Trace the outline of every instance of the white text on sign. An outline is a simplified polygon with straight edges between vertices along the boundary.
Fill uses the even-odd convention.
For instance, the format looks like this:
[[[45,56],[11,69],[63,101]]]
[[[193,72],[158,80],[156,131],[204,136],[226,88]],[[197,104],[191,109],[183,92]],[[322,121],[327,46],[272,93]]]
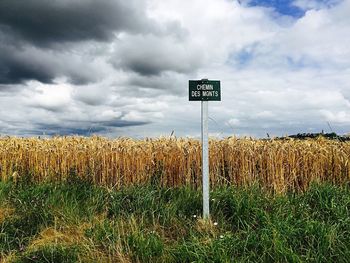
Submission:
[[[220,81],[210,80],[190,80],[189,83],[189,100],[192,101],[220,101],[221,99],[220,86]]]
[[[194,97],[199,97],[203,96],[210,97],[217,97],[219,95],[218,92],[219,91],[192,91],[191,93],[193,98]]]

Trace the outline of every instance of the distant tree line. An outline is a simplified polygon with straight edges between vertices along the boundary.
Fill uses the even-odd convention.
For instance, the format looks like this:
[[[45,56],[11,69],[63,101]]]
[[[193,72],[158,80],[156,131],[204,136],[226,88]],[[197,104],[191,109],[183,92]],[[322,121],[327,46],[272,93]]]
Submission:
[[[323,131],[320,133],[300,133],[283,137],[278,137],[275,139],[282,139],[280,140],[288,139],[290,138],[303,140],[308,139],[315,139],[321,137],[332,140],[346,141],[350,141],[350,136],[348,135],[339,135],[334,132],[330,133],[324,133]]]

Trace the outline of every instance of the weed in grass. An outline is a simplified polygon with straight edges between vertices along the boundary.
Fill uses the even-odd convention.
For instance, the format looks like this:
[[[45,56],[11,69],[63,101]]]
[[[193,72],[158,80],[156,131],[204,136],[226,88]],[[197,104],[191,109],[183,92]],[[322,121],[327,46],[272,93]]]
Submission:
[[[41,263],[70,263],[81,262],[79,259],[80,246],[70,246],[68,247],[60,245],[47,245],[35,249],[35,250],[26,251],[23,255],[19,256],[13,263],[34,263],[32,262]]]
[[[93,241],[94,244],[102,249],[106,250],[110,252],[113,250],[118,248],[118,244],[120,241],[120,229],[119,231],[118,226],[114,221],[110,221],[104,220],[103,221],[95,222],[91,227],[86,229],[85,232],[85,236]]]
[[[53,216],[48,210],[41,208],[41,204],[38,200],[34,203],[40,206],[39,208],[31,202],[30,205],[26,204],[26,205],[17,206],[15,209],[14,215],[5,219],[0,225],[0,251],[10,251],[14,249],[22,250],[27,244],[31,237],[32,237],[38,233],[42,227],[53,222]]]
[[[12,183],[9,181],[1,181],[0,179],[0,204],[3,205],[7,198],[12,188]]]
[[[131,234],[127,237],[125,246],[127,249],[127,253],[132,255],[133,261],[144,262],[164,262],[164,258],[162,258],[164,249],[164,245],[162,239],[154,232],[148,233],[140,232]]]
[[[225,222],[229,223],[230,228],[234,231],[238,229],[242,229],[250,227],[257,228],[268,220],[269,214],[270,199],[268,198],[268,194],[261,191],[256,185],[252,187],[239,189],[235,188],[220,188],[213,193],[212,196],[216,202],[212,202],[212,213],[215,218],[222,218]]]
[[[142,216],[151,220],[157,218],[163,224],[169,223],[174,217],[187,218],[191,218],[193,214],[200,214],[202,201],[199,192],[186,187],[182,188],[168,189],[155,188],[153,187],[148,186],[144,187],[132,187],[125,190],[120,190],[112,194],[110,200],[108,210],[108,217],[128,215],[131,214]]]

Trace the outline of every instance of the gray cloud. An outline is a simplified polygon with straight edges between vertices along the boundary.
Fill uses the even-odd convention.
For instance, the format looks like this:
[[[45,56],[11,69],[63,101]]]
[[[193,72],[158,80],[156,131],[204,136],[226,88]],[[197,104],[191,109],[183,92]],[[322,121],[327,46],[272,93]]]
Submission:
[[[129,78],[125,84],[130,88],[124,92],[130,96],[136,97],[140,96],[145,97],[153,97],[161,95],[183,95],[188,94],[184,88],[187,87],[188,81],[188,76],[184,74],[172,72],[164,72],[163,74],[157,75],[146,76],[137,74],[132,74]]]
[[[107,85],[100,84],[98,85],[89,85],[81,86],[77,87],[74,91],[73,98],[78,101],[82,102],[87,105],[93,106],[97,106],[101,105],[106,104],[110,101],[112,96],[110,95],[107,98],[106,94],[112,94],[111,93],[111,88]],[[100,92],[102,88],[103,92]]]
[[[11,85],[1,85],[0,83],[0,96],[1,96],[6,92],[13,92],[18,91],[18,87],[17,89]]]
[[[171,71],[179,73],[189,73],[194,72],[203,64],[203,55],[200,47],[188,43],[184,40],[179,41],[179,39],[172,37],[160,37],[153,35],[138,35],[134,36],[128,36],[118,42],[116,46],[116,52],[111,62],[117,68],[121,68],[127,71],[131,71],[146,76],[152,76],[161,74],[163,72]]]
[[[49,1],[33,0],[27,0],[23,1],[15,0],[2,0],[0,3],[0,24],[8,30],[37,45],[41,46],[53,43],[70,41],[97,40],[103,41],[111,39],[115,31],[125,31],[138,32],[146,30],[151,27],[151,23],[144,13],[144,2],[137,0],[127,1],[117,0],[113,1],[107,0],[53,0]]]

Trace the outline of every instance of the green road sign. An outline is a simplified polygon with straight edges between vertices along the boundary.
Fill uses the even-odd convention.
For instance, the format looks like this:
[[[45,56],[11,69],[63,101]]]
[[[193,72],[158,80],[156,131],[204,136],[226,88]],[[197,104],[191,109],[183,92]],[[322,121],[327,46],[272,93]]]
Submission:
[[[221,101],[220,81],[214,80],[189,80],[189,101]]]

